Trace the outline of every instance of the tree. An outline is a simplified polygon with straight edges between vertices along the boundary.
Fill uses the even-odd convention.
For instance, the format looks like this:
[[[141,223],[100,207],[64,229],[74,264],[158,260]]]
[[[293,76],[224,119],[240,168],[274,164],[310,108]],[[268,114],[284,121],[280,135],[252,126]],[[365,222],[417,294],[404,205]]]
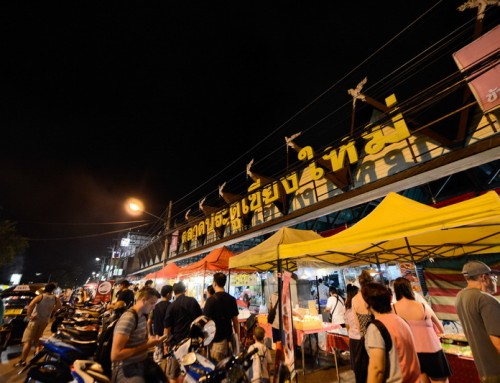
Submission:
[[[5,265],[9,263],[18,255],[24,252],[29,246],[27,238],[20,236],[17,232],[15,223],[5,220],[0,222],[0,267]]]

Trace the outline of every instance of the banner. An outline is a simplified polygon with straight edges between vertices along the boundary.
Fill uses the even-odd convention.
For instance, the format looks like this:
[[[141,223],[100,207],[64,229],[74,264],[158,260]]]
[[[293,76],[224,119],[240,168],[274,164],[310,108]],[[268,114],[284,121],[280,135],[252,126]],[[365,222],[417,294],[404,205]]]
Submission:
[[[453,57],[460,70],[468,73],[467,79],[469,82],[469,86],[483,112],[488,112],[500,107],[500,61],[494,52],[498,52],[500,37],[500,25],[493,29],[453,54]],[[476,65],[480,69],[473,69]],[[480,66],[484,63],[483,67]]]
[[[296,374],[295,368],[294,347],[292,323],[292,308],[290,290],[290,282],[292,273],[288,271],[284,271],[283,274],[282,303],[283,327],[285,335],[285,343],[284,348],[285,362],[289,369],[291,376],[292,380]]]

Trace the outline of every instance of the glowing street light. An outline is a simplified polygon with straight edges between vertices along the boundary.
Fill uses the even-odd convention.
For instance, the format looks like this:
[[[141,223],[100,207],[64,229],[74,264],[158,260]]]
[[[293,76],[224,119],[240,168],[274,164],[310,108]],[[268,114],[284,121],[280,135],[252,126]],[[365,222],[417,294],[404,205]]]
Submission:
[[[133,216],[139,216],[143,213],[144,213],[158,219],[162,221],[164,221],[165,220],[149,212],[144,209],[144,204],[141,200],[132,197],[132,198],[127,199],[125,204],[125,208],[128,213]]]

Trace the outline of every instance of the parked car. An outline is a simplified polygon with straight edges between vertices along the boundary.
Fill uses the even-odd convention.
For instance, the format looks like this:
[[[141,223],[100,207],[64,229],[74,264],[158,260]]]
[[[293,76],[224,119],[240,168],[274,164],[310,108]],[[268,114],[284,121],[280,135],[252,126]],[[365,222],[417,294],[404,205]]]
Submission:
[[[3,300],[5,308],[4,313],[4,322],[0,327],[0,352],[4,351],[9,345],[21,343],[22,336],[28,322],[27,317],[27,308],[32,299],[43,292],[45,285],[44,283],[31,284],[18,285],[8,288],[0,293],[0,298]]]

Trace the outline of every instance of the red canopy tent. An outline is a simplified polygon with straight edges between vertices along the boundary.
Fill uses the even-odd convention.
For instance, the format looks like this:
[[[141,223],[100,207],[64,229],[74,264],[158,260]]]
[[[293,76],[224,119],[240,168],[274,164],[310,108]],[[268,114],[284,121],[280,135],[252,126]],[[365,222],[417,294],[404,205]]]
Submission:
[[[229,268],[229,258],[235,255],[231,250],[224,246],[223,247],[217,248],[213,250],[203,258],[198,261],[191,264],[185,267],[179,269],[179,275],[203,275],[207,273],[213,273],[221,271],[227,271]]]
[[[147,274],[144,278],[145,280],[150,279],[155,280],[159,278],[170,279],[174,279],[175,277],[176,279],[179,274],[180,268],[176,264],[172,262],[163,268],[155,272]]]

